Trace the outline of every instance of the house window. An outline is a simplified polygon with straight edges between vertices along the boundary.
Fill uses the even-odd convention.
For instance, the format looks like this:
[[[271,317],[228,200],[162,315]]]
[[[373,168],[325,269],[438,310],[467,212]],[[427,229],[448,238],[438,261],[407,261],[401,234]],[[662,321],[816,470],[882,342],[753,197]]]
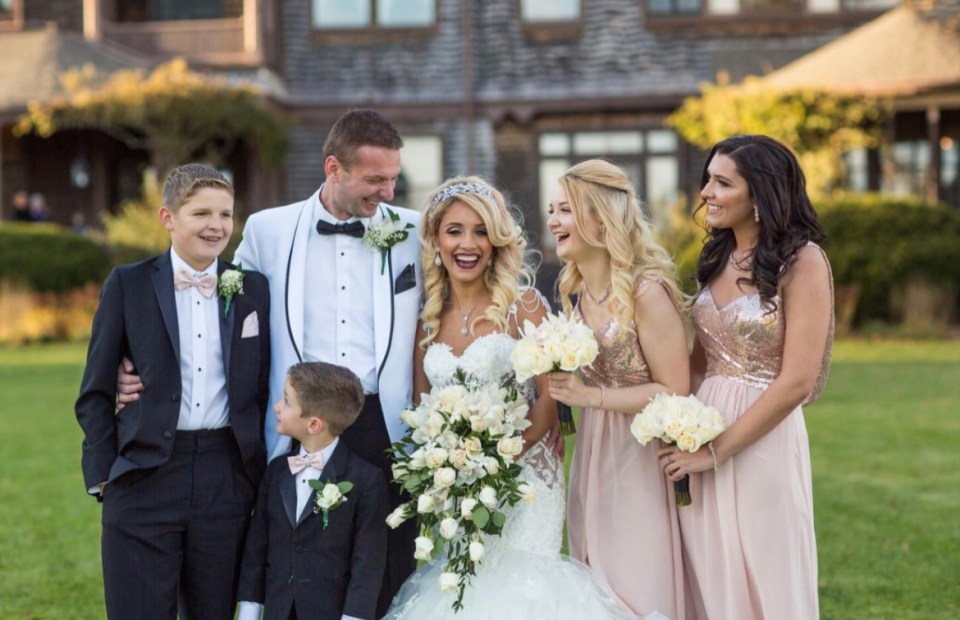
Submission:
[[[129,0],[117,3],[117,22],[138,22],[188,20],[215,19],[238,17],[242,16],[243,2],[238,0]]]
[[[898,195],[908,195],[925,196],[925,177],[930,158],[930,147],[925,139],[917,140],[904,140],[893,143],[888,154],[888,169],[891,173],[883,178],[883,190]]]
[[[314,28],[324,30],[334,30],[380,28],[417,28],[432,26],[436,20],[436,0],[312,0],[312,21]]]
[[[785,15],[824,14],[846,12],[868,12],[885,10],[896,6],[899,0],[646,0],[648,13],[653,16],[676,16],[705,14],[714,16],[727,15]]]
[[[421,211],[429,194],[443,181],[443,151],[441,138],[437,136],[403,136],[404,145],[401,150],[401,175],[405,183],[404,191],[405,197],[398,196],[396,200],[397,204]]]
[[[581,13],[580,0],[520,0],[521,17],[523,21],[531,23],[552,23],[579,20]]]
[[[632,181],[642,205],[654,221],[658,220],[679,197],[680,169],[678,154],[680,143],[676,133],[668,129],[656,128],[618,131],[551,132],[541,134],[538,141],[540,202],[543,213],[544,228],[541,232],[543,250],[553,248],[554,241],[546,227],[547,215],[546,210],[559,178],[571,165],[592,158],[604,158],[622,168]]]
[[[13,0],[0,0],[0,19],[12,19],[13,15]]]

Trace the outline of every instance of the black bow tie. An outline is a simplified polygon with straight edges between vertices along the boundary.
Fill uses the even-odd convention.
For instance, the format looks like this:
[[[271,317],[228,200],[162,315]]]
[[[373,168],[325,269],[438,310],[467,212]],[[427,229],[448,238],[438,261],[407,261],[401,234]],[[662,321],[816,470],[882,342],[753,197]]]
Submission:
[[[358,220],[352,222],[332,224],[323,220],[319,220],[316,227],[319,234],[324,235],[344,234],[357,238],[362,238],[365,232],[365,228],[362,222]]]

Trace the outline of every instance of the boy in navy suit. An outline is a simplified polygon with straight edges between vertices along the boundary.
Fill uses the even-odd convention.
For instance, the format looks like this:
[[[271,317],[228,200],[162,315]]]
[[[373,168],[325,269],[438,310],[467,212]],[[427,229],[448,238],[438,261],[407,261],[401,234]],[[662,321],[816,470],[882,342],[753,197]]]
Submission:
[[[84,433],[82,467],[87,491],[102,501],[102,556],[107,614],[110,619],[171,620],[232,620],[242,549],[257,488],[265,468],[263,417],[267,403],[270,352],[268,283],[264,277],[218,260],[233,231],[233,187],[220,172],[203,164],[188,164],[172,171],[164,185],[160,220],[171,236],[172,248],[160,256],[114,269],[105,281],[94,321],[85,370],[75,411]],[[140,399],[116,411],[116,369],[124,355],[133,362],[144,386]]]
[[[285,457],[271,461],[261,487],[247,539],[239,590],[240,610],[238,620],[259,620],[262,607],[264,620],[333,620],[374,618],[387,554],[387,517],[389,501],[386,479],[381,470],[358,457],[340,441],[340,436],[358,417],[364,404],[364,392],[358,377],[347,368],[322,362],[297,363],[288,370],[282,396],[273,407],[277,417],[277,432],[297,440],[300,445]]]

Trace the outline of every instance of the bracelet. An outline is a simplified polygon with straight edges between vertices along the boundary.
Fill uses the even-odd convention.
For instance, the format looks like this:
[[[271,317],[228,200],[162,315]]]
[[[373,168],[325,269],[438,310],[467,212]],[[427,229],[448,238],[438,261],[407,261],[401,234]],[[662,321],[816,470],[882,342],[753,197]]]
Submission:
[[[598,385],[600,392],[600,402],[598,407],[599,409],[603,409],[604,394],[604,386],[602,385]]]
[[[706,444],[710,452],[713,459],[713,468],[716,472],[718,468],[718,463],[716,453],[711,441]]]

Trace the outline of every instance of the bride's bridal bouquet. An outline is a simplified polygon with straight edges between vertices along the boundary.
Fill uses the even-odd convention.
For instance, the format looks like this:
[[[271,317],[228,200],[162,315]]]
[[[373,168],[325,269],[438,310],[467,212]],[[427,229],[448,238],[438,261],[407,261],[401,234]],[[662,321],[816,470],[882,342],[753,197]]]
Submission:
[[[387,522],[393,529],[414,515],[420,519],[420,535],[416,540],[415,558],[419,560],[430,560],[439,546],[445,544],[447,560],[437,585],[444,591],[457,591],[454,610],[461,609],[464,590],[484,554],[484,535],[498,535],[506,522],[505,508],[523,499],[533,500],[533,489],[518,480],[521,469],[515,462],[523,447],[522,431],[529,426],[527,402],[512,379],[503,382],[466,386],[464,377],[459,375],[460,383],[434,389],[422,397],[421,405],[404,410],[400,416],[409,428],[403,439],[393,444],[394,457],[393,476],[413,498],[389,515]]]
[[[630,428],[632,433],[641,445],[646,445],[651,439],[658,439],[668,444],[675,444],[679,450],[686,452],[695,452],[702,446],[717,437],[725,429],[725,420],[716,408],[708,406],[693,396],[682,396],[660,393],[634,418]],[[676,501],[679,506],[690,506],[689,475],[675,483]]]
[[[592,363],[598,355],[598,344],[591,328],[576,319],[561,315],[549,315],[538,325],[525,320],[522,336],[512,351],[511,358],[518,381],[522,383],[537,375],[549,372],[560,371],[573,372]],[[558,402],[558,414],[562,434],[568,435],[575,432],[571,408],[567,405]]]

